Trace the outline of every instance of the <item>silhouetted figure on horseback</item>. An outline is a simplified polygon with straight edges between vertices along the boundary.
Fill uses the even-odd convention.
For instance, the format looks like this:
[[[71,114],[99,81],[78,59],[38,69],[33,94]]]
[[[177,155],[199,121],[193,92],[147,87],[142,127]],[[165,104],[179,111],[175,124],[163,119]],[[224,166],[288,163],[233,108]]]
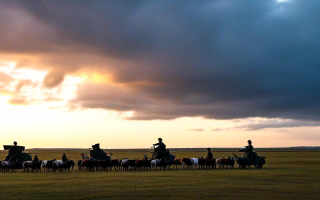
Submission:
[[[61,160],[65,162],[67,162],[68,161],[66,155],[64,153]]]
[[[204,159],[213,159],[213,155],[210,148],[207,148],[208,153],[207,151],[207,157]]]
[[[33,164],[35,164],[39,163],[39,160],[37,155],[36,154],[33,160]]]

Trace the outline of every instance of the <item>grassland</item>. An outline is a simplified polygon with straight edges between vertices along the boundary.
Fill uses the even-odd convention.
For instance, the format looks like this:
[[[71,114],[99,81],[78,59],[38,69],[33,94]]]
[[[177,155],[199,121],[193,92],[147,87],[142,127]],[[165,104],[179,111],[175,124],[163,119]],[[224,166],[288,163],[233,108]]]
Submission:
[[[189,170],[145,171],[133,171],[125,172],[121,171],[95,172],[79,172],[75,171],[71,173],[26,173],[0,174],[0,199],[105,199],[214,199],[304,199],[320,199],[320,150],[284,150],[272,151],[263,148],[257,153],[267,157],[266,164],[263,169],[238,169],[236,164],[235,169],[211,170]],[[70,158],[76,160],[80,159],[80,153],[88,154],[88,150],[30,150],[26,152],[38,155],[42,160],[47,159],[60,158],[63,152]],[[150,150],[114,150],[113,158],[142,158]],[[177,157],[198,157],[207,154],[203,149],[179,149],[173,152]],[[232,155],[233,149],[225,150],[213,150],[215,157]],[[4,158],[7,152],[0,150],[0,158]]]

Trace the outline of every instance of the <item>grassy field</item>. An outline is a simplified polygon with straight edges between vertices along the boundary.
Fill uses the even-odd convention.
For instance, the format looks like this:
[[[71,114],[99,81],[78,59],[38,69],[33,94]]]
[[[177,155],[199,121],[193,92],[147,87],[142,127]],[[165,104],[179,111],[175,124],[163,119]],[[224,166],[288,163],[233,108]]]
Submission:
[[[320,150],[303,151],[305,150],[274,151],[260,149],[257,154],[266,156],[266,164],[263,169],[238,169],[236,164],[235,169],[211,170],[189,170],[145,171],[131,171],[85,172],[59,173],[12,173],[0,174],[0,199],[115,199],[209,199],[298,199],[320,199]],[[37,154],[41,160],[57,158],[61,158],[62,153],[66,153],[69,158],[76,160],[81,159],[80,153],[88,154],[88,150],[29,150],[28,153]],[[142,158],[144,154],[150,155],[149,150],[114,150],[113,158]],[[203,156],[207,153],[201,149],[179,149],[172,153],[178,157],[196,157]],[[220,150],[213,151],[215,157],[232,155],[233,149],[225,150]],[[0,158],[4,158],[7,153],[6,151],[0,151]]]

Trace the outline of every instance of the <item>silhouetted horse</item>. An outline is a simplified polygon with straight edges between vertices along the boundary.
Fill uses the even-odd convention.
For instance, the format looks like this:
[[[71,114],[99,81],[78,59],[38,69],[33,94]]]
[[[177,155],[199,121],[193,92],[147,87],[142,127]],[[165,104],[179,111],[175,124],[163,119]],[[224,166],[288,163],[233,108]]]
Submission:
[[[106,171],[109,169],[111,170],[112,168],[112,164],[111,160],[98,160],[98,165],[101,170]]]
[[[193,164],[190,158],[182,158],[181,161],[183,169],[185,169],[186,166],[189,170],[190,167],[192,170],[192,166]]]
[[[82,172],[84,169],[91,171],[94,171],[95,169],[98,170],[98,162],[95,160],[83,160],[81,163]]]
[[[45,160],[41,163],[41,166],[44,172],[48,173],[53,170],[53,160],[47,160],[49,161]]]
[[[201,158],[198,158],[198,163],[199,169],[204,169],[205,163],[205,159],[203,157],[199,157]]]
[[[178,165],[181,166],[182,164],[181,159],[176,159],[178,158],[174,159],[174,164],[173,164],[175,169],[178,169]]]
[[[118,170],[120,167],[121,166],[119,160],[117,159],[112,159],[111,162],[112,168],[113,166],[115,170]]]
[[[8,160],[10,161],[3,161],[1,162],[1,166],[3,173],[9,172],[11,169],[11,173],[14,172],[15,172],[15,163],[17,163],[12,161]]]
[[[22,165],[23,171],[24,172],[29,172],[30,167],[32,171],[33,172],[41,172],[41,163],[43,162],[39,161],[36,162],[32,161],[25,161],[25,163],[24,161]]]
[[[214,159],[207,158],[204,160],[205,164],[207,170],[209,167],[209,170],[212,166],[212,170],[214,168],[216,168],[216,160]]]
[[[136,169],[136,160],[128,159],[123,159],[121,162],[121,166],[123,170],[128,170],[130,166],[130,170],[134,169],[135,171]]]

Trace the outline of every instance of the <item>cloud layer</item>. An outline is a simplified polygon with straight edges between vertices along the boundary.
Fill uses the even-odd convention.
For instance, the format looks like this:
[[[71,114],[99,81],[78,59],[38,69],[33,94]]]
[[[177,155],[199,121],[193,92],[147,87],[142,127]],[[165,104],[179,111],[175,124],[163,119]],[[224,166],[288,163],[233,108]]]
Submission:
[[[304,120],[319,120],[320,82],[320,41],[319,37],[320,27],[317,22],[320,17],[319,1],[289,1],[280,3],[276,1],[233,1],[227,0],[205,1],[177,1],[89,1],[66,2],[60,1],[29,2],[23,1],[5,1],[0,3],[0,28],[5,31],[0,32],[0,57],[8,56],[18,62],[17,67],[43,69],[49,71],[43,82],[45,88],[55,88],[63,82],[67,74],[86,72],[107,75],[111,79],[102,82],[86,81],[78,85],[77,96],[72,103],[83,108],[100,108],[118,111],[134,111],[133,119],[171,119],[187,116],[201,116],[214,119],[228,119],[254,117],[281,118]]]

